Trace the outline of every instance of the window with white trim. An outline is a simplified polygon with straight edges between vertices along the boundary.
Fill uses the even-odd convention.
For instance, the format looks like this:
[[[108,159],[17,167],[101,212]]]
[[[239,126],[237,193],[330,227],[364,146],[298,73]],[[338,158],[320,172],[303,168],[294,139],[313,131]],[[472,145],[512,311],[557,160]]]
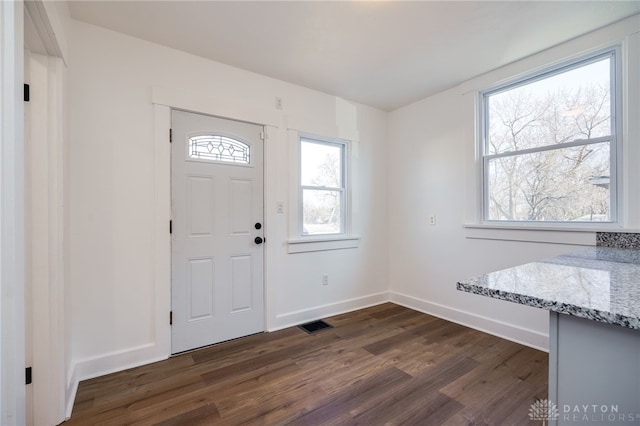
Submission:
[[[481,97],[483,200],[483,218],[485,222],[544,222],[571,223],[616,222],[617,187],[618,183],[616,162],[619,141],[617,137],[617,63],[618,51],[613,49],[605,52],[563,65],[482,93]]]
[[[347,195],[346,162],[348,146],[348,141],[332,140],[302,136],[299,143],[299,235],[304,236],[314,236],[342,234],[347,233]]]

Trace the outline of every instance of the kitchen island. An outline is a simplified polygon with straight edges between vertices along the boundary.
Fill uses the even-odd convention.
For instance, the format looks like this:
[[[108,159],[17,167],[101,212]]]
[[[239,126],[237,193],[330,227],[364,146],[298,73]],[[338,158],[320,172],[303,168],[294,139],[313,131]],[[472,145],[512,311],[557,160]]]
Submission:
[[[549,400],[553,405],[546,418],[552,424],[640,424],[640,233],[597,233],[597,246],[580,249],[567,254],[495,272],[458,282],[457,289],[463,291],[543,309],[550,310],[549,353]]]

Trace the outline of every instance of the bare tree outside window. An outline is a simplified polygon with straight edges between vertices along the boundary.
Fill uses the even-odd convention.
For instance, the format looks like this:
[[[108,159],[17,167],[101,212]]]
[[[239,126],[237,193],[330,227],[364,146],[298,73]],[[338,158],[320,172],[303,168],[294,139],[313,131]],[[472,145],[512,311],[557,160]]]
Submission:
[[[300,165],[302,201],[302,231],[303,235],[334,234],[344,232],[344,152],[345,146],[341,143],[333,143],[303,139],[300,145],[301,160]]]
[[[611,71],[614,58],[612,52],[563,71],[484,94],[485,128],[484,168],[485,178],[485,219],[493,221],[537,221],[562,222],[575,221],[584,222],[611,221],[611,150],[615,141],[613,128]]]

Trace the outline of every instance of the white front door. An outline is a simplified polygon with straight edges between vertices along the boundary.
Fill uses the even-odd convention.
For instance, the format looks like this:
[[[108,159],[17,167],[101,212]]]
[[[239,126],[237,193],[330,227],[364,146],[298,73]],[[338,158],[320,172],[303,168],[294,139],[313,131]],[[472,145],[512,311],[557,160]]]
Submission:
[[[263,146],[261,126],[180,111],[172,111],[172,234],[172,354],[264,331],[263,250]]]

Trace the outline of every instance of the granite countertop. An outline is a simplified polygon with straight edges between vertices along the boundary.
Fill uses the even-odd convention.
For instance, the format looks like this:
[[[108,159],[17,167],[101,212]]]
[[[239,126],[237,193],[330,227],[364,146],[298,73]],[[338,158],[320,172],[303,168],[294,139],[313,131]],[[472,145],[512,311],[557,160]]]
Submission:
[[[463,291],[584,318],[640,330],[640,249],[598,246],[582,249],[563,255],[487,274],[458,282],[457,289]]]

